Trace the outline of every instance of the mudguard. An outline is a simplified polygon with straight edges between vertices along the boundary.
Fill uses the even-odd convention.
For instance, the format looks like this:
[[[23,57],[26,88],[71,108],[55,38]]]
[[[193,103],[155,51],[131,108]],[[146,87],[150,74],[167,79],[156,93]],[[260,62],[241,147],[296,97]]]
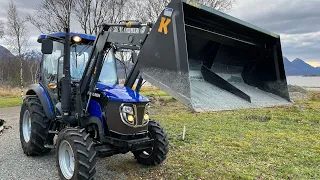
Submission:
[[[93,124],[97,125],[98,129],[98,133],[99,139],[101,142],[105,142],[104,132],[103,125],[103,124],[99,118],[100,117],[92,116],[90,118],[85,120],[86,121],[81,122],[84,124],[81,124],[85,127],[86,127]]]
[[[50,97],[44,87],[40,84],[32,84],[34,85],[30,85],[28,90],[26,94],[28,98],[28,96],[37,95],[41,103],[43,108],[46,115],[49,119],[54,120],[55,118],[55,112],[53,106],[51,102]]]

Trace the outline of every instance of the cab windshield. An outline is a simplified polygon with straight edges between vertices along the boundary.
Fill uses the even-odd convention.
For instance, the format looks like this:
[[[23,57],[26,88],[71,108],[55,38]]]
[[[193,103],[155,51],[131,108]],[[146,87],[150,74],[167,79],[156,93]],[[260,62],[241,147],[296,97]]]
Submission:
[[[81,79],[87,64],[88,63],[90,54],[92,50],[92,45],[74,45],[71,47],[70,68],[71,72],[71,76],[73,80],[79,80]],[[109,52],[105,57],[103,66],[99,79],[100,82],[107,85],[114,85],[118,83],[117,71],[116,64],[116,60],[114,54],[113,56],[113,51],[109,51]]]

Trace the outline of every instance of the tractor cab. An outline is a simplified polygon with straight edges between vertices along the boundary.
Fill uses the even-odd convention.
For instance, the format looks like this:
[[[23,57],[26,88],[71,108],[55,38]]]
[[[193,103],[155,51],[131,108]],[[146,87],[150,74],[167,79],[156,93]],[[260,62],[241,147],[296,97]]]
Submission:
[[[66,33],[53,33],[55,34],[42,35],[38,38],[38,42],[41,43],[44,41],[49,40],[52,42],[52,52],[43,52],[43,58],[40,78],[45,84],[49,89],[55,89],[51,87],[56,87],[63,75],[64,51],[64,42]],[[71,38],[72,40],[70,46],[70,68],[71,80],[75,83],[80,81],[82,77],[91,53],[93,46],[96,37],[90,35],[75,33],[70,33]],[[118,84],[118,80],[116,63],[116,59],[112,50],[107,53],[104,58],[104,63],[99,81],[104,84],[112,86]],[[45,42],[41,45],[44,46]]]
[[[146,110],[149,100],[135,91],[129,88],[118,85],[117,66],[114,48],[109,48],[103,55],[103,57],[99,79],[94,88],[94,92],[90,92],[86,93],[89,102],[87,106],[81,108],[88,112],[88,116],[92,116],[98,118],[101,122],[102,127],[108,127],[108,129],[103,129],[101,137],[102,139],[107,133],[113,137],[118,137],[126,134],[145,133],[148,127],[146,126],[149,120]],[[62,108],[64,97],[62,96],[64,72],[64,63],[65,53],[65,41],[66,33],[54,33],[56,34],[42,35],[38,38],[38,42],[42,44],[43,59],[41,64],[40,83],[48,93],[58,116],[62,116],[63,112]],[[89,35],[76,33],[69,33],[71,41],[70,44],[70,59],[71,91],[71,102],[78,102],[77,89],[81,84],[86,75],[85,70],[90,64],[90,57],[93,53],[94,43],[97,37]],[[70,111],[76,114],[77,104],[70,104]],[[132,112],[126,113],[121,113],[122,109],[131,109]],[[78,120],[74,118],[68,121],[72,124],[76,124]],[[123,121],[107,121],[110,119],[120,119]],[[72,117],[76,117],[73,113]]]

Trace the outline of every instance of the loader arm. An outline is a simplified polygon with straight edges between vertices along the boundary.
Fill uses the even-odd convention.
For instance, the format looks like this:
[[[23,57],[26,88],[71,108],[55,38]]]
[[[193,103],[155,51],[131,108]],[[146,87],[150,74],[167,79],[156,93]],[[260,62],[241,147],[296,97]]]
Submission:
[[[88,94],[91,99],[91,94],[94,93],[96,85],[99,79],[102,68],[105,55],[108,51],[112,48],[116,49],[117,47],[122,48],[135,50],[139,50],[142,46],[145,41],[152,26],[151,23],[144,24],[136,22],[132,23],[128,22],[129,23],[115,24],[103,24],[101,29],[95,40],[91,54],[89,60],[84,71],[83,76],[79,84],[82,101]],[[144,33],[136,33],[116,32],[112,32],[108,30],[112,27],[135,28],[139,28],[146,27]]]

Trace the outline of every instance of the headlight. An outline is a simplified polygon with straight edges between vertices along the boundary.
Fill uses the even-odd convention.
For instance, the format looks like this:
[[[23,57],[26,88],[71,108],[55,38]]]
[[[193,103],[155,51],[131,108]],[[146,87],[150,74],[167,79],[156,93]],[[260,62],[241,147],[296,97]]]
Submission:
[[[147,114],[144,115],[144,119],[145,121],[149,120],[149,115]]]
[[[133,115],[134,115],[133,108],[130,106],[123,106],[122,108],[122,112],[127,113]]]
[[[149,119],[150,119],[149,114],[149,106],[151,105],[147,104],[146,103],[145,110],[145,115],[144,113],[143,121],[144,123],[148,123]]]
[[[129,115],[128,114],[127,119],[130,123],[134,123],[134,116],[133,115]]]
[[[134,109],[132,105],[128,105],[122,104],[120,108],[120,113],[122,121],[126,124],[130,126],[134,126],[135,124],[135,116]]]
[[[149,104],[145,105],[141,104],[133,104],[125,103],[121,105],[119,109],[121,118],[123,122],[127,125],[131,127],[137,128],[138,127],[143,127],[147,125],[149,121]]]

